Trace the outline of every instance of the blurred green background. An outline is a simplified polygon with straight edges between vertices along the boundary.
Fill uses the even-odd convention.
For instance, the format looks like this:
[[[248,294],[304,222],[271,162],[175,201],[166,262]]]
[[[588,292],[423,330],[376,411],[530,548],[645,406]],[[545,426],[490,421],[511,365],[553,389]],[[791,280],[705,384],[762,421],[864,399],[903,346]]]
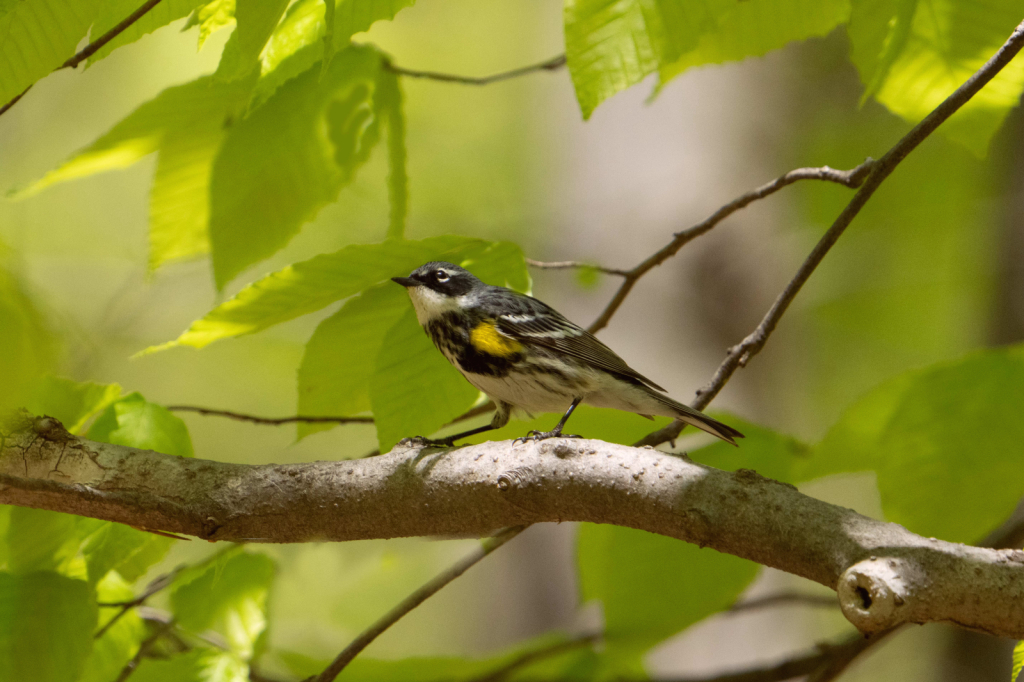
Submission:
[[[625,91],[603,105],[584,123],[567,72],[542,73],[480,88],[404,78],[410,194],[408,238],[455,234],[518,242],[528,257],[544,260],[575,259],[628,268],[738,194],[798,166],[848,167],[882,153],[910,127],[874,101],[860,105],[862,86],[849,60],[846,34],[839,31],[756,59],[689,70],[650,99],[650,83]],[[729,384],[714,406],[813,443],[854,400],[887,378],[986,346],[1024,340],[1024,124],[1015,110],[982,159],[943,137],[933,135],[888,180],[803,291],[764,352]],[[188,347],[132,359],[137,351],[169,339],[248,282],[285,265],[351,244],[381,241],[388,221],[385,148],[379,147],[355,181],[282,251],[247,272],[218,295],[205,258],[147,271],[148,194],[153,161],[51,187],[28,199],[0,201],[0,234],[5,261],[22,291],[34,299],[57,338],[55,368],[66,377],[121,385],[163,405],[190,404],[277,417],[296,413],[295,373],[306,341],[329,310],[197,351]],[[644,278],[601,337],[630,363],[684,401],[711,376],[728,347],[752,330],[804,256],[851,196],[846,188],[807,182],[748,208]],[[581,631],[600,617],[579,603],[574,564],[576,528],[567,524],[533,528],[398,624],[369,649],[372,657],[487,653],[554,628]],[[218,33],[195,55],[196,33],[177,22],[79,72],[62,71],[43,80],[0,121],[0,189],[25,187],[160,91],[214,70],[227,33]],[[415,587],[474,546],[473,540],[400,540],[260,548],[281,562],[272,602],[272,646],[322,658],[335,655],[341,645]],[[563,51],[561,4],[536,0],[423,0],[356,39],[377,44],[401,66],[479,76],[539,61]],[[714,616],[670,641],[647,658],[649,671],[667,675],[702,675],[779,658],[846,629],[839,611],[788,607],[769,612]],[[249,464],[357,458],[377,446],[373,426],[350,425],[297,440],[293,427],[268,427],[183,413],[198,457]],[[843,678],[851,680],[1004,680],[1009,649],[983,638],[932,626],[903,634]],[[613,277],[582,285],[570,271],[533,271],[535,294],[583,325],[597,316],[618,283]],[[850,474],[807,485],[810,493],[878,517],[882,511],[872,474]],[[767,569],[747,592],[750,596],[817,587]],[[210,554],[216,547],[180,541],[150,575]]]

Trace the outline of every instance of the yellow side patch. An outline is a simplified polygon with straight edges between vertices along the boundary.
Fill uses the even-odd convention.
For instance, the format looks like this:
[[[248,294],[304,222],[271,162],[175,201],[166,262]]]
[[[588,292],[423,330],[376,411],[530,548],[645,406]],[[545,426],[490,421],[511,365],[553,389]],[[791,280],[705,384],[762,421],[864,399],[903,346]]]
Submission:
[[[500,333],[496,328],[494,320],[484,320],[473,329],[470,334],[470,343],[480,352],[501,357],[510,357],[522,351],[522,344]]]

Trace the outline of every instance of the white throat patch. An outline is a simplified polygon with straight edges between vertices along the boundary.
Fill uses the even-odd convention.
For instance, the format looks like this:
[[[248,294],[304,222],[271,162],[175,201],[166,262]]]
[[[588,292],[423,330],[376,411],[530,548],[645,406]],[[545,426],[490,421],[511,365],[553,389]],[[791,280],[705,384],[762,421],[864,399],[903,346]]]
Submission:
[[[422,285],[407,288],[407,290],[415,310],[418,322],[422,326],[448,312],[460,309],[460,297],[450,297]]]

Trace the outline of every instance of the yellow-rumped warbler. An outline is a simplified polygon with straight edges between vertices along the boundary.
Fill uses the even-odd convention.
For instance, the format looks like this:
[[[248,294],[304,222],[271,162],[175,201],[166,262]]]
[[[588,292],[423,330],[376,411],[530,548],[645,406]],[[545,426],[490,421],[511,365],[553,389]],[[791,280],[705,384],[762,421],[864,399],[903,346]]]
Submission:
[[[623,360],[597,338],[539,300],[503,287],[487,285],[463,268],[447,262],[430,262],[413,271],[409,277],[396,277],[392,280],[407,288],[419,322],[436,346],[472,385],[490,397],[498,408],[489,425],[437,440],[416,437],[427,444],[451,446],[456,439],[505,426],[514,408],[529,413],[566,411],[551,432],[530,431],[529,439],[535,440],[563,436],[562,429],[575,408],[581,403],[633,412],[649,417],[658,415],[677,418],[734,445],[740,432],[659,392],[665,390],[628,366]]]

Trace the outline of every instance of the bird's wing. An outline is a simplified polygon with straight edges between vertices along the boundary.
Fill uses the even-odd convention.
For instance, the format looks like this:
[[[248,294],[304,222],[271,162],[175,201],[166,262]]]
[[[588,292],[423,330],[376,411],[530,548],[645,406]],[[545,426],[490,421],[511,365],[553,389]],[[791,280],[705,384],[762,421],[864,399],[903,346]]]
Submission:
[[[529,298],[529,305],[521,307],[521,312],[498,315],[495,326],[499,332],[521,342],[544,345],[556,351],[579,359],[599,369],[633,379],[660,391],[665,390],[627,365],[625,361],[589,332],[568,320],[558,312],[538,300]]]

